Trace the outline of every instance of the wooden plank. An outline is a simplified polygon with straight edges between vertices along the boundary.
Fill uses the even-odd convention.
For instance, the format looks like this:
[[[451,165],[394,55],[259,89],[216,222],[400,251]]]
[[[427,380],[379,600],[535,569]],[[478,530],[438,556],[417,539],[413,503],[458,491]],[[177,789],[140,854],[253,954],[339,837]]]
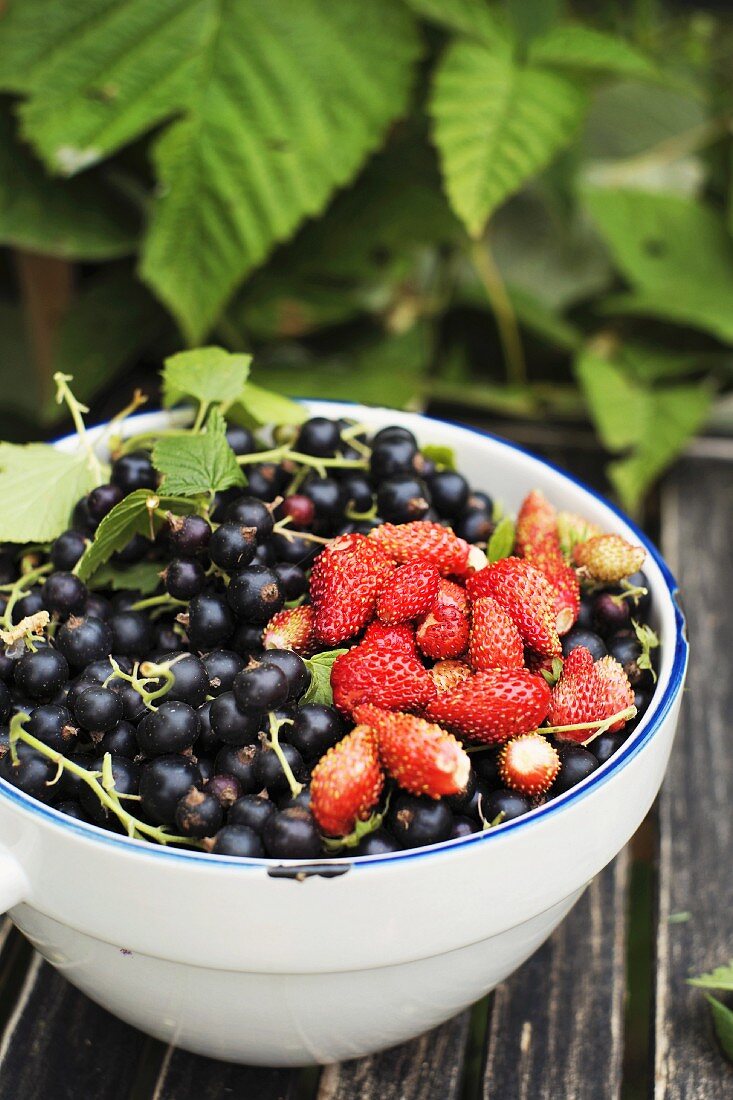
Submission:
[[[517,973],[495,990],[489,1026],[487,1059],[483,1087],[484,1100],[599,1100],[613,1100],[620,1095],[625,981],[626,914],[629,862],[628,850],[624,850],[594,881],[556,932]]]
[[[702,1100],[733,1095],[733,1067],[723,1059],[715,1044],[708,1009],[701,991],[687,985],[685,979],[725,963],[733,954],[731,942],[733,827],[733,758],[731,732],[733,709],[733,679],[730,673],[733,633],[730,593],[733,588],[733,464],[726,462],[685,462],[668,480],[662,499],[662,540],[664,552],[680,583],[692,649],[681,723],[660,802],[660,843],[658,901],[655,1063],[657,1100]]]
[[[295,1100],[300,1073],[296,1070],[272,1069],[219,1062],[191,1054],[174,1047],[169,1047],[160,1069],[160,1073],[152,1095],[152,1100],[221,1100],[225,1097],[234,1100]]]
[[[372,1056],[327,1067],[322,1075],[316,1100],[455,1100],[460,1090],[464,1056],[468,1035],[470,1013],[464,1012],[446,1024],[412,1041]]]
[[[62,975],[35,955],[0,1040],[0,1100],[101,1100],[127,1100],[137,1073],[139,1061],[147,1040],[141,1033],[115,1019],[71,986]]]

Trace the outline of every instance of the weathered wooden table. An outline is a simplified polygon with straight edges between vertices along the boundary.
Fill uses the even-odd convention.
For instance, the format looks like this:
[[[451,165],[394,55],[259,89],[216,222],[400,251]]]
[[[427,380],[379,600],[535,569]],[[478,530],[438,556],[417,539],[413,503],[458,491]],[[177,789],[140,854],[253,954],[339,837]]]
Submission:
[[[5,926],[0,953],[0,1100],[400,1100],[611,1100],[653,1096],[659,1100],[722,1100],[733,1095],[733,1068],[717,1050],[704,997],[685,978],[727,961],[733,953],[733,680],[731,676],[733,557],[733,460],[686,458],[667,479],[660,496],[658,538],[681,583],[693,652],[682,722],[667,779],[657,806],[630,845],[593,883],[557,932],[516,974],[476,1007],[423,1037],[376,1056],[319,1070],[285,1071],[219,1064],[165,1046],[118,1022],[67,984],[63,977],[40,960],[16,931]],[[588,474],[588,457],[556,448],[550,439],[544,450]]]

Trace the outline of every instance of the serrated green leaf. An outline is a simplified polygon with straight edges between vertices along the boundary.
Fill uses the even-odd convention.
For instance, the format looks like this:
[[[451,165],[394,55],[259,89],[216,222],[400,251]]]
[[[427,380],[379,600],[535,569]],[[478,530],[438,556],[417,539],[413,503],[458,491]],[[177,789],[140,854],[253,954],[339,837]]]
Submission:
[[[152,454],[153,465],[162,476],[161,491],[169,496],[180,496],[187,497],[216,492],[245,484],[245,477],[233,451],[226,439],[226,424],[220,411],[214,408],[209,416],[204,430],[198,433],[179,436],[163,436],[156,442]]]
[[[733,992],[733,958],[731,958],[728,964],[716,968],[710,972],[704,973],[696,978],[689,979],[689,984],[698,987],[723,991],[729,991]]]
[[[305,661],[311,675],[311,681],[301,703],[317,703],[325,705],[333,705],[333,695],[331,687],[331,671],[336,658],[349,651],[343,648],[317,654]]]
[[[490,563],[510,556],[514,548],[515,534],[515,524],[511,517],[507,515],[499,520],[489,540],[487,548],[487,556]]]
[[[716,998],[706,995],[711,1006],[714,1028],[721,1048],[725,1056],[729,1061],[733,1062],[733,1011]]]
[[[240,400],[227,410],[227,418],[246,427],[272,425],[296,425],[302,423],[309,415],[305,406],[282,395],[248,382],[244,386]]]
[[[143,595],[149,595],[162,585],[162,581],[160,576],[163,566],[161,562],[144,561],[131,565],[124,565],[116,566],[109,561],[96,570],[91,579],[90,587],[96,590],[103,589],[110,589],[114,591],[121,591],[126,590],[139,592]]]
[[[557,66],[563,68],[575,68],[602,71],[630,77],[653,77],[659,75],[656,67],[638,50],[620,37],[579,24],[572,24],[556,27],[532,42],[529,51],[530,60],[540,64]]]
[[[0,442],[0,541],[13,543],[50,542],[68,527],[73,509],[78,500],[99,483],[85,452],[67,453],[44,444],[15,445]]]
[[[620,366],[586,348],[579,353],[574,364],[575,373],[602,441],[611,450],[621,450],[638,442],[649,426],[649,406],[651,395],[632,380]]]
[[[164,404],[170,406],[186,398],[194,398],[204,405],[235,402],[240,396],[248,378],[252,356],[232,353],[218,346],[208,346],[178,353],[165,359],[162,377]]]
[[[733,344],[733,314],[729,306],[733,296],[733,243],[728,236],[723,216],[702,203],[690,198],[633,190],[585,187],[582,193],[587,207],[609,247],[620,270],[633,286],[635,293],[629,305],[630,310],[701,328]]]
[[[503,52],[478,42],[456,41],[447,48],[436,70],[430,102],[434,139],[440,154],[445,185],[451,204],[472,236],[480,237],[493,210],[546,165],[572,137],[583,116],[587,100],[582,89],[564,76],[536,67],[519,65],[508,51]]]
[[[163,496],[149,489],[138,489],[131,493],[105,516],[97,529],[93,542],[87,547],[75,570],[80,579],[86,582],[93,577],[97,570],[109,560],[115,552],[122,549],[136,533],[151,539],[162,523],[159,513],[169,511],[175,514],[185,515],[197,510],[194,502],[181,498]]]
[[[457,466],[455,452],[452,448],[444,445],[426,444],[420,448],[422,455],[427,459],[435,463],[439,469],[450,470],[456,470]]]
[[[407,4],[415,13],[440,26],[481,40],[486,43],[493,43],[498,40],[508,44],[512,38],[505,19],[500,11],[489,6],[486,0],[406,0]]]
[[[0,243],[70,260],[104,260],[126,255],[134,251],[139,229],[139,217],[131,205],[110,189],[99,172],[75,181],[63,182],[52,179],[23,143],[17,140],[7,105],[0,105]]]

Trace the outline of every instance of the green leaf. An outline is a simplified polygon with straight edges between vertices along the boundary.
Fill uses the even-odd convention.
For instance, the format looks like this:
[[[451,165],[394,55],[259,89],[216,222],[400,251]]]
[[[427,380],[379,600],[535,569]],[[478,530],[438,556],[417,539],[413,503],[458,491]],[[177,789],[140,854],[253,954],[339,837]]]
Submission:
[[[729,307],[733,296],[733,243],[728,236],[722,215],[694,199],[635,190],[585,187],[583,193],[584,199],[621,272],[634,287],[635,295],[629,309],[678,323],[690,324],[710,332],[729,343],[733,343],[733,313]]]
[[[601,71],[629,77],[653,77],[659,75],[656,67],[638,50],[620,37],[579,24],[571,24],[557,27],[532,42],[529,52],[530,60],[537,63],[567,68],[575,68]]]
[[[589,111],[582,139],[582,151],[586,156],[606,160],[610,158],[628,158],[644,153],[650,148],[700,126],[707,121],[705,97],[698,94],[696,90],[682,91],[677,88],[629,79],[609,84],[596,90]]]
[[[582,333],[562,316],[529,293],[519,288],[511,286],[507,288],[511,302],[520,325],[536,335],[541,339],[563,351],[570,352],[576,351],[582,342]]]
[[[331,671],[334,663],[337,658],[349,650],[342,648],[316,654],[311,658],[304,660],[311,674],[311,681],[301,703],[318,703],[326,705],[333,705],[333,695],[331,687]]]
[[[161,585],[161,572],[164,565],[160,562],[143,561],[132,565],[118,566],[108,562],[95,571],[90,586],[95,589],[110,589],[114,591],[126,590],[139,592],[143,595],[148,595],[156,591]]]
[[[489,6],[486,0],[406,0],[407,4],[415,13],[440,26],[489,43],[499,40],[509,43],[511,35],[502,13]]]
[[[207,493],[213,493],[245,484],[245,477],[226,438],[226,424],[220,411],[216,408],[211,411],[203,432],[185,435],[163,436],[157,441],[152,452],[152,462],[157,471],[162,474],[161,491],[170,496],[196,496]]]
[[[729,1061],[733,1062],[733,1011],[725,1005],[718,999],[708,995],[707,999],[711,1006],[715,1031],[723,1053]]]
[[[420,447],[422,455],[427,459],[435,463],[439,470],[456,470],[457,466],[455,452],[452,448],[444,445],[428,444]]]
[[[729,991],[733,992],[733,957],[728,964],[716,968],[712,971],[701,975],[696,978],[689,979],[689,984],[698,987],[723,991]]]
[[[583,116],[587,100],[582,89],[564,76],[536,67],[519,65],[508,50],[476,42],[456,41],[447,48],[436,71],[430,103],[434,139],[440,153],[445,185],[452,206],[472,236],[481,237],[492,211],[550,162],[554,155],[570,141]]]
[[[244,387],[239,401],[227,409],[227,418],[244,426],[289,425],[302,423],[309,415],[305,406],[282,395],[262,388],[248,381]]]
[[[637,638],[641,646],[641,652],[636,661],[638,668],[646,670],[651,673],[653,681],[656,682],[657,675],[653,667],[651,656],[651,650],[660,646],[660,640],[657,634],[650,626],[638,622],[632,618],[632,625]]]
[[[122,549],[136,533],[152,539],[163,521],[160,517],[160,512],[169,511],[175,514],[189,514],[197,509],[195,503],[182,498],[161,496],[149,489],[138,489],[131,493],[108,513],[101,522],[95,534],[94,541],[87,547],[75,570],[80,579],[86,582],[110,559],[115,552]]]
[[[50,542],[68,527],[73,509],[78,500],[99,483],[85,452],[67,453],[44,444],[14,445],[0,442],[0,541],[13,543]]]
[[[487,555],[489,562],[494,562],[510,556],[514,548],[515,534],[515,524],[510,516],[504,516],[497,524],[488,542]]]
[[[138,234],[138,217],[131,205],[110,189],[99,171],[77,181],[63,182],[51,179],[26,146],[15,138],[14,127],[6,109],[0,111],[0,243],[70,260],[104,260],[133,253]]]
[[[575,373],[592,415],[602,442],[609,450],[620,450],[632,445],[641,439],[649,424],[649,406],[652,396],[632,380],[620,366],[606,358],[586,348],[581,351],[575,362]]]
[[[164,404],[170,406],[186,398],[194,398],[204,405],[234,402],[240,397],[249,374],[251,355],[231,353],[218,346],[209,346],[179,353],[166,358],[162,375]]]
[[[503,0],[503,7],[506,12],[513,28],[521,45],[525,46],[539,36],[546,34],[560,15],[564,0]]]

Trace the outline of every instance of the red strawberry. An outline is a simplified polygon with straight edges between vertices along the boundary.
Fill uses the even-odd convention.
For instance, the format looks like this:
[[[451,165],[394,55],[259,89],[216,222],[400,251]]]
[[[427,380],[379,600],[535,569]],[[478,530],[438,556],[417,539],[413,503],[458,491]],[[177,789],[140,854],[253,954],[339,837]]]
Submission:
[[[449,690],[464,680],[472,676],[472,669],[462,661],[450,660],[440,660],[428,671],[439,694]]]
[[[437,593],[440,579],[440,574],[433,564],[417,560],[398,567],[387,580],[379,593],[377,601],[377,614],[380,620],[387,624],[397,624],[410,621],[428,612]]]
[[[519,556],[528,557],[534,547],[549,535],[557,532],[555,508],[550,504],[539,490],[532,490],[524,499],[517,515],[515,541],[516,552]]]
[[[572,651],[564,661],[562,675],[552,690],[552,699],[549,714],[550,725],[557,726],[599,721],[606,717],[606,705],[601,681],[596,671],[590,651],[586,647],[580,646]],[[558,736],[564,739],[582,742],[591,735],[591,729],[564,731]]]
[[[408,624],[402,624],[391,626],[376,621],[367,626],[361,645],[377,644],[387,649],[393,649],[403,651],[416,657],[417,652],[414,628]]]
[[[522,639],[514,623],[504,610],[492,597],[487,596],[478,598],[472,605],[471,624],[468,659],[473,669],[478,670],[520,668],[524,667],[524,653]]]
[[[265,649],[289,649],[302,654],[309,654],[315,646],[315,614],[313,608],[307,604],[298,607],[282,610],[272,617],[265,627],[263,633],[263,644]]]
[[[416,521],[397,525],[385,523],[371,530],[369,537],[384,549],[385,553],[396,562],[404,563],[418,559],[433,564],[442,575],[461,575],[467,570],[469,557],[470,545],[451,530],[438,523],[426,521]]]
[[[605,716],[608,717],[634,705],[635,696],[633,688],[623,667],[616,659],[608,655],[595,662],[595,670],[602,683],[602,688],[605,705]],[[621,720],[609,727],[612,732],[621,729],[626,725],[625,720]]]
[[[357,534],[347,534],[334,539],[315,560],[311,574],[310,587],[317,637],[326,644],[335,645],[352,637],[362,629],[373,616],[379,589],[393,569],[389,560],[377,544],[365,536]]]
[[[418,658],[406,650],[382,643],[362,643],[336,659],[331,672],[331,683],[335,706],[350,715],[359,704],[371,703],[390,709],[410,709],[422,707],[433,698],[436,690],[431,677]]]
[[[504,785],[531,797],[545,793],[551,786],[560,769],[560,757],[556,750],[541,733],[531,732],[512,739],[503,746],[498,755],[499,774]]]
[[[318,826],[324,833],[334,836],[342,836],[351,832],[358,820],[365,820],[378,802],[383,786],[384,778],[378,757],[376,739],[372,730],[364,726],[357,726],[322,757],[312,772],[311,783],[311,809]]]
[[[638,571],[643,563],[646,553],[643,547],[635,546],[617,534],[598,535],[574,547],[573,558],[577,565],[582,566],[589,576],[596,580],[606,583],[617,582]]]
[[[425,656],[435,659],[455,658],[464,652],[468,644],[470,624],[468,609],[468,601],[465,590],[458,584],[441,578],[437,595],[429,612],[418,622],[416,636],[418,647]]]
[[[517,552],[543,574],[557,592],[555,607],[557,614],[557,629],[559,634],[565,634],[577,619],[580,605],[580,586],[574,570],[567,564],[560,546],[555,508],[535,489],[525,499],[518,514],[516,540]]]
[[[499,744],[513,736],[535,729],[546,717],[550,703],[550,690],[545,680],[526,671],[517,669],[478,672],[452,689],[441,694],[426,708],[427,717],[452,728],[462,735],[487,744]]]
[[[379,755],[383,765],[402,788],[416,795],[425,795],[435,799],[465,791],[470,771],[470,758],[459,742],[439,726],[410,714],[389,711],[373,706],[358,707],[355,716],[358,721],[374,730],[377,737]]]
[[[560,656],[562,651],[557,630],[557,615],[555,609],[557,594],[541,572],[524,560],[516,557],[507,557],[492,564],[467,579],[466,590],[472,602],[482,596],[492,596],[503,608],[513,621],[527,645],[541,653],[551,656]]]

